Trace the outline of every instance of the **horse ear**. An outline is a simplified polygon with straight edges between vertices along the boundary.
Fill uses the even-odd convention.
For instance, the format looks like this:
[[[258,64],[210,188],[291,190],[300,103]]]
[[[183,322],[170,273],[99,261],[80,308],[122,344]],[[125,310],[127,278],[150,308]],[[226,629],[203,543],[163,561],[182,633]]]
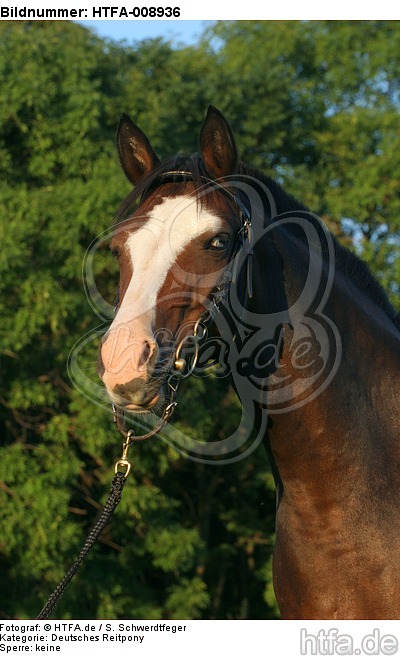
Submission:
[[[134,185],[138,184],[142,177],[148,173],[158,164],[159,160],[146,136],[131,120],[126,114],[122,114],[117,128],[116,139],[117,148],[122,168],[129,181]]]
[[[200,151],[207,171],[211,178],[221,178],[232,174],[235,172],[237,161],[237,151],[235,141],[230,127],[220,111],[210,104],[207,115],[200,134]]]

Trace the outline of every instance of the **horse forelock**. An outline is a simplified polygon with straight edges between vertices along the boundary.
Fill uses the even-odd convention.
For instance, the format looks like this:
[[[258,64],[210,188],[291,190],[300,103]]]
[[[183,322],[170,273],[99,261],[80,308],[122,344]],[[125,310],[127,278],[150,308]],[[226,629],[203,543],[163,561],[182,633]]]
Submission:
[[[156,190],[159,197],[170,196],[171,192],[166,191],[165,186],[165,181],[162,176],[168,173],[177,173],[173,195],[181,195],[185,193],[189,184],[191,185],[191,192],[195,194],[196,200],[201,203],[202,199],[201,189],[204,187],[204,178],[208,178],[208,174],[202,161],[200,154],[196,153],[189,156],[180,155],[168,158],[159,163],[149,174],[145,176],[133,190],[128,195],[124,200],[117,212],[115,219],[115,223],[117,224],[125,220]],[[182,170],[189,174],[186,180],[178,175]],[[169,182],[174,181],[173,174],[168,178]]]

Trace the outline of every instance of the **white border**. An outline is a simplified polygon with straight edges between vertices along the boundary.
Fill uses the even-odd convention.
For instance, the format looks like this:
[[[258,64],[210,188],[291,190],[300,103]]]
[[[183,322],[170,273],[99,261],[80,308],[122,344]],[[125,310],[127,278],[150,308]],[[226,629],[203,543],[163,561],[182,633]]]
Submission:
[[[134,7],[178,7],[180,11],[179,19],[172,17],[168,20],[176,23],[180,20],[327,20],[395,20],[400,18],[400,4],[389,0],[382,0],[378,3],[355,0],[351,3],[341,0],[323,3],[318,0],[288,0],[284,3],[274,1],[264,2],[257,0],[242,2],[202,0],[198,3],[191,0],[156,0],[129,0],[125,2],[101,0],[90,2],[86,0],[0,0],[0,7],[22,10],[26,8],[38,10],[63,8],[80,11],[80,15],[70,15],[69,20],[133,20],[149,20],[148,16],[132,19],[123,14],[123,10],[129,11]],[[15,15],[2,16],[2,20],[28,18],[27,17]],[[97,14],[99,8],[108,9]],[[29,20],[36,20],[30,15]]]

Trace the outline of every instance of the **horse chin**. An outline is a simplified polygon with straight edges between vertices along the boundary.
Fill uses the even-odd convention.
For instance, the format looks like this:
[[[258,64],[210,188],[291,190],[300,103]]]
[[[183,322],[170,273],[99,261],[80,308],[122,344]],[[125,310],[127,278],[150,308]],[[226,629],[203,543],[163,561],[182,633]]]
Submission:
[[[138,404],[130,401],[128,399],[124,399],[124,403],[119,404],[121,408],[125,411],[127,415],[138,415],[142,416],[149,415],[154,415],[161,417],[165,409],[167,402],[167,391],[163,384],[157,389],[158,390],[151,393],[148,399],[143,403]]]
[[[144,405],[138,405],[131,403],[124,405],[124,410],[130,413],[135,414],[144,414],[154,412],[156,411],[156,406],[159,406],[161,401],[160,397],[162,396],[161,393],[158,393],[148,402]]]
[[[153,378],[139,390],[119,389],[108,391],[108,395],[114,405],[118,407],[128,415],[154,415],[161,416],[164,411],[167,397],[166,380],[166,376]]]

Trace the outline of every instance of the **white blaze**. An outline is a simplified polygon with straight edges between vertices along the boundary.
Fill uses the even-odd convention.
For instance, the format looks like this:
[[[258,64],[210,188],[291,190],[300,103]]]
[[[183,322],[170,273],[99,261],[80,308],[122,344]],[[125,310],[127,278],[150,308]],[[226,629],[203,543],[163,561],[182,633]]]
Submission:
[[[148,219],[144,226],[130,235],[127,240],[125,246],[129,251],[133,274],[122,303],[112,325],[111,330],[121,324],[133,321],[141,317],[151,335],[151,324],[158,294],[166,278],[167,274],[179,255],[192,240],[211,230],[217,233],[222,227],[221,219],[215,214],[201,208],[193,197],[181,196],[177,198],[167,198],[150,212]]]
[[[132,276],[117,314],[105,338],[101,349],[104,371],[102,378],[110,394],[116,385],[129,383],[134,380],[147,378],[147,365],[156,349],[153,327],[158,295],[168,273],[180,254],[191,241],[206,233],[218,234],[222,227],[222,220],[216,215],[202,208],[193,197],[183,196],[176,198],[166,198],[150,212],[144,225],[130,235],[126,241],[124,248],[128,250],[132,267]],[[141,403],[141,392],[139,387],[136,396],[130,394],[134,402]],[[191,286],[191,281],[186,274],[185,281]],[[194,286],[197,278],[194,273]]]

